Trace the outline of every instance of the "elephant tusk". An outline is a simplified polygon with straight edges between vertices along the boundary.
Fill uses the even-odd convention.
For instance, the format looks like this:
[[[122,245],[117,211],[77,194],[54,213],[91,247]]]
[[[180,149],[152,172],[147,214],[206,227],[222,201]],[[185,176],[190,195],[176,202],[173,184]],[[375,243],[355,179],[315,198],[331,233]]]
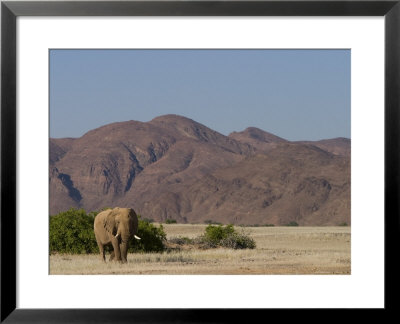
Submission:
[[[134,234],[134,238],[138,240],[141,240],[141,238],[135,235]]]
[[[119,233],[115,235],[115,237],[116,239],[119,235]]]

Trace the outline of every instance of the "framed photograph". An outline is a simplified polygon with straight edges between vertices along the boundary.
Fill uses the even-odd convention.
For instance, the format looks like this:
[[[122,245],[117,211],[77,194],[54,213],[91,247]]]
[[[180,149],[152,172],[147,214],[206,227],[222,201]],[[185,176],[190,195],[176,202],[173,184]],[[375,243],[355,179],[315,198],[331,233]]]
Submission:
[[[1,159],[1,321],[13,322],[233,322],[238,315],[257,316],[271,309],[367,309],[394,310],[394,301],[390,297],[399,283],[392,262],[399,235],[398,175],[399,153],[399,110],[400,4],[396,1],[164,1],[1,1]]]

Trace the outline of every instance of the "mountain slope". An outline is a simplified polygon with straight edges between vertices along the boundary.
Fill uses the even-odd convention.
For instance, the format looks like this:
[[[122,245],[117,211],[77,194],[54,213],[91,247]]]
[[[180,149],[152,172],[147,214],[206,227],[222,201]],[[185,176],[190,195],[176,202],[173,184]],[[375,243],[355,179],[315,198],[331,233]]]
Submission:
[[[55,213],[65,208],[64,200],[69,196],[75,201],[74,206],[92,210],[101,207],[114,205],[121,199],[130,200],[145,197],[149,191],[152,196],[158,190],[155,185],[177,181],[174,177],[179,173],[179,177],[196,179],[218,167],[230,165],[236,162],[251,152],[252,148],[246,144],[242,144],[189,119],[173,115],[167,115],[153,120],[147,123],[132,121],[109,124],[91,131],[73,142],[69,150],[62,155],[52,154],[63,157],[52,163],[52,167],[50,174],[50,213]]]
[[[275,149],[270,150],[268,154],[260,154],[249,157],[229,168],[222,168],[217,170],[192,186],[184,194],[196,204],[195,213],[200,210],[202,214],[195,217],[203,220],[210,219],[226,223],[245,224],[267,224],[284,225],[294,221],[301,225],[337,225],[345,222],[350,224],[350,163],[348,159],[336,156],[310,145],[279,144]]]
[[[322,149],[337,155],[340,155],[350,157],[351,151],[351,143],[350,139],[344,138],[333,138],[335,139],[331,139],[316,141],[301,141],[297,143],[304,144],[311,144],[316,146]]]
[[[164,115],[145,123],[134,121],[114,123],[95,129],[76,139],[50,139],[50,215],[74,206],[81,207],[89,211],[109,206],[130,206],[145,217],[160,221],[170,217],[180,222],[202,222],[209,219],[226,223],[245,224],[284,224],[292,220],[305,225],[334,225],[343,222],[350,223],[350,160],[348,156],[335,155],[314,145],[290,142],[258,129],[252,128],[225,136],[193,120],[178,115]]]

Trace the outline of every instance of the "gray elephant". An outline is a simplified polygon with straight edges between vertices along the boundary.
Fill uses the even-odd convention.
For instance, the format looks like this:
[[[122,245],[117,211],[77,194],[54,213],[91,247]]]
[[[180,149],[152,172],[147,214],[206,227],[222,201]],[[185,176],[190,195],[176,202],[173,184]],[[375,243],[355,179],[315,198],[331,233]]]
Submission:
[[[138,227],[138,219],[135,211],[131,208],[121,208],[117,207],[112,209],[108,209],[101,212],[95,217],[94,224],[94,231],[96,239],[100,252],[101,259],[105,262],[105,254],[104,245],[111,243],[114,250],[111,254],[110,260],[120,261],[124,263],[127,262],[127,255],[129,240],[133,237],[140,239],[137,235]]]

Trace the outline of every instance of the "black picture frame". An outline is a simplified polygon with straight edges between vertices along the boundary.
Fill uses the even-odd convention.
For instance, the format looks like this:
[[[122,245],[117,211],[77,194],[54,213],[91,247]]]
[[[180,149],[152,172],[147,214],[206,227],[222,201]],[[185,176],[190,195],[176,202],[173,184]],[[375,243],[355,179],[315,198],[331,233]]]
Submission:
[[[400,114],[400,0],[343,1],[327,0],[296,1],[276,0],[242,1],[166,1],[1,1],[1,243],[1,322],[10,323],[112,323],[214,323],[243,321],[243,315],[251,322],[267,317],[265,309],[71,309],[16,309],[16,236],[16,202],[17,194],[16,171],[16,43],[17,37],[16,22],[17,16],[384,16],[385,22],[385,174],[385,234],[385,299],[383,312],[396,311],[398,304],[396,297],[399,280],[398,270],[393,263],[398,255],[400,224],[399,166],[400,146],[399,138]]]

